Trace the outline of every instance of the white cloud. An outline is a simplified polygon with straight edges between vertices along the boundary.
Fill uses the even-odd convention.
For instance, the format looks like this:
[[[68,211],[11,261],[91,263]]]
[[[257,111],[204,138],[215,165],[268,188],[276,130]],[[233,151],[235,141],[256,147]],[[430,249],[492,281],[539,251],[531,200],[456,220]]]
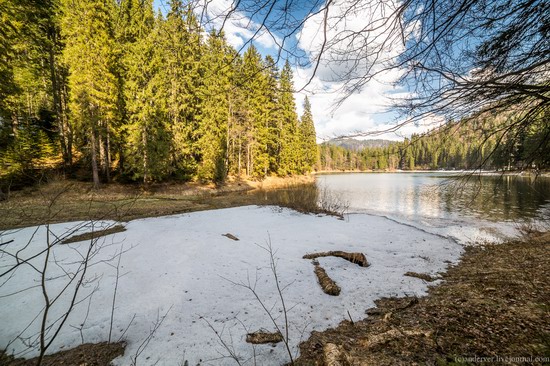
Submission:
[[[260,29],[260,24],[252,20],[240,11],[231,11],[234,4],[234,0],[213,0],[207,2],[206,15],[208,19],[206,23],[207,27],[219,30],[222,26],[228,43],[232,46],[238,49],[243,46],[245,42],[253,38],[253,42],[267,49],[276,47],[280,40],[268,32],[264,29]],[[202,12],[204,8],[199,8],[198,11]]]
[[[401,71],[393,69],[387,72],[382,72],[348,97],[338,108],[334,110],[335,104],[343,95],[344,81],[356,77],[361,77],[374,58],[378,60],[370,71],[381,71],[385,63],[403,51],[402,43],[390,42],[385,45],[382,41],[392,37],[390,29],[381,23],[382,16],[397,6],[395,2],[380,3],[366,0],[357,2],[353,5],[344,0],[338,0],[331,5],[327,20],[326,43],[323,25],[325,13],[320,13],[311,17],[297,36],[298,47],[308,54],[313,64],[307,68],[295,68],[295,87],[300,90],[309,82],[305,91],[297,94],[299,114],[302,113],[302,100],[306,94],[310,98],[318,139],[325,139],[337,136],[386,130],[396,124],[396,114],[389,111],[390,101],[389,97],[406,96],[406,91],[397,89],[392,86],[401,76]],[[411,124],[403,127],[398,132],[371,136],[375,138],[401,139],[414,133],[422,133],[433,127],[432,120],[417,125]],[[323,44],[325,48],[314,77],[311,78],[315,63]],[[368,23],[380,26],[376,29],[365,33],[364,28]]]

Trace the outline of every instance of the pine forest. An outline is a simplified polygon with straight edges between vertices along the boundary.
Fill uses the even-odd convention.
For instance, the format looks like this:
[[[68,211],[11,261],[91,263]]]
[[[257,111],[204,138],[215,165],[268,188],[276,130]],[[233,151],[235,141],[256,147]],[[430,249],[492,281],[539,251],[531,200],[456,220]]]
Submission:
[[[152,0],[7,0],[0,3],[0,14],[5,25],[2,29],[0,61],[0,177],[11,184],[36,178],[37,172],[49,167],[58,167],[98,184],[112,180],[150,182],[168,180],[221,182],[231,175],[259,179],[272,175],[284,176],[309,172],[317,162],[317,148],[311,107],[306,97],[303,116],[299,118],[296,111],[292,70],[287,61],[281,70],[271,56],[262,57],[253,44],[241,55],[225,41],[223,32],[205,32],[191,8],[180,0],[171,0],[166,14],[155,11]]]
[[[550,142],[547,138],[550,134],[550,125],[548,121],[548,112],[531,119],[531,126],[514,126],[514,120],[509,121],[504,114],[493,115],[486,113],[472,116],[466,124],[462,121],[450,121],[424,134],[414,134],[410,137],[398,142],[386,141],[386,146],[378,146],[353,149],[339,146],[333,141],[321,143],[318,169],[322,171],[349,171],[422,170],[475,170],[482,169],[504,171],[519,171],[527,169],[538,171],[550,168]],[[507,137],[503,133],[511,124],[510,132]]]

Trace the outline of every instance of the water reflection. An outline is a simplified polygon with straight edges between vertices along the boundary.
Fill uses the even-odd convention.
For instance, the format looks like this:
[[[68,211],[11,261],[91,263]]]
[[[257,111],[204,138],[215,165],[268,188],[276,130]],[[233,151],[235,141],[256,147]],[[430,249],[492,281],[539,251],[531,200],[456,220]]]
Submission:
[[[513,220],[521,218],[530,218],[539,216],[547,209],[550,198],[550,179],[509,176],[474,176],[466,177],[448,173],[360,173],[356,174],[340,174],[319,176],[317,180],[318,187],[325,187],[340,194],[350,202],[350,210],[357,212],[368,210],[391,214],[397,214],[409,217],[446,218],[458,214],[462,216],[479,217],[494,221]]]

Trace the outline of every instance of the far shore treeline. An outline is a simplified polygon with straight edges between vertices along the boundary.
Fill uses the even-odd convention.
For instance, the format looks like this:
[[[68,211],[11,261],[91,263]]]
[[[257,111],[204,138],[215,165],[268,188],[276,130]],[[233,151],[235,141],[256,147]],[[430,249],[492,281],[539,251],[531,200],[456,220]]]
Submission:
[[[337,142],[331,141],[320,144],[320,155],[318,163],[318,170],[325,171],[352,170],[360,171],[379,170],[411,170],[415,169],[426,170],[442,169],[455,170],[473,170],[478,169],[501,170],[544,170],[550,168],[550,111],[545,111],[539,116],[533,117],[530,126],[521,125],[515,126],[513,121],[506,118],[519,118],[516,114],[511,117],[501,114],[480,113],[462,121],[449,121],[441,126],[421,135],[413,135],[401,142],[386,141],[385,146],[380,146],[350,149],[338,146]],[[501,130],[510,125],[514,127],[514,133],[503,135]]]
[[[3,22],[0,49],[0,177],[5,182],[28,181],[47,168],[60,169],[68,174],[93,181],[95,185],[112,180],[149,182],[168,180],[193,180],[221,182],[229,175],[244,175],[251,178],[300,174],[312,171],[317,159],[317,147],[310,103],[306,98],[302,118],[297,116],[293,94],[293,75],[288,61],[280,71],[274,59],[269,56],[263,58],[253,44],[241,55],[227,43],[222,32],[205,33],[192,9],[179,0],[171,0],[165,16],[154,10],[153,0],[6,0],[0,6],[0,16]]]

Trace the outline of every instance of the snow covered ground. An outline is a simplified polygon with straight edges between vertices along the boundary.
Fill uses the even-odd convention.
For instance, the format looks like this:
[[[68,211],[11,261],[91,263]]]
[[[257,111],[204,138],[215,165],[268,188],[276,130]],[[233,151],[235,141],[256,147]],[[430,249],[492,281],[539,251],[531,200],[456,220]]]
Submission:
[[[125,224],[127,231],[104,237],[97,244],[101,249],[93,258],[86,274],[88,281],[78,296],[82,301],[76,306],[48,353],[76,346],[83,342],[99,342],[108,340],[116,275],[117,254],[123,249],[111,337],[115,341],[127,330],[123,337],[127,343],[125,355],[115,361],[119,365],[130,365],[137,357],[137,365],[177,365],[186,360],[192,365],[233,365],[229,350],[237,356],[242,364],[254,364],[254,353],[257,365],[278,365],[290,360],[283,344],[253,346],[245,342],[246,333],[262,329],[270,331],[276,329],[249,288],[238,285],[251,283],[280,326],[284,328],[282,309],[270,266],[270,255],[265,249],[270,239],[290,321],[289,338],[293,353],[297,353],[297,344],[313,331],[336,325],[350,314],[353,319],[361,319],[378,298],[388,296],[423,295],[428,285],[420,279],[404,276],[407,271],[436,274],[458,259],[464,247],[455,240],[445,237],[440,230],[435,234],[382,217],[366,214],[352,214],[341,220],[328,216],[307,215],[276,207],[242,207],[136,220]],[[29,351],[29,344],[36,344],[44,302],[37,271],[25,263],[0,279],[0,348],[28,357],[37,356],[37,349]],[[89,248],[89,241],[55,246],[50,257],[47,286],[51,299],[67,284],[69,276],[76,271],[82,254]],[[363,252],[371,264],[367,269],[338,258],[319,258],[321,264],[342,289],[340,296],[334,297],[323,293],[313,272],[313,264],[301,257],[307,253],[331,250]],[[46,247],[46,228],[34,227],[3,232],[0,237],[0,248],[21,258],[28,258]],[[84,222],[51,225],[50,238],[74,230],[81,232],[91,230]],[[55,303],[49,317],[53,322],[63,314],[73,292],[69,291]],[[16,259],[5,253],[0,256],[0,275],[14,265]],[[164,319],[145,348],[145,342],[156,321]],[[44,264],[44,254],[29,261],[39,270]],[[225,237],[230,232],[241,240],[235,241]],[[113,224],[105,221],[97,226]]]

